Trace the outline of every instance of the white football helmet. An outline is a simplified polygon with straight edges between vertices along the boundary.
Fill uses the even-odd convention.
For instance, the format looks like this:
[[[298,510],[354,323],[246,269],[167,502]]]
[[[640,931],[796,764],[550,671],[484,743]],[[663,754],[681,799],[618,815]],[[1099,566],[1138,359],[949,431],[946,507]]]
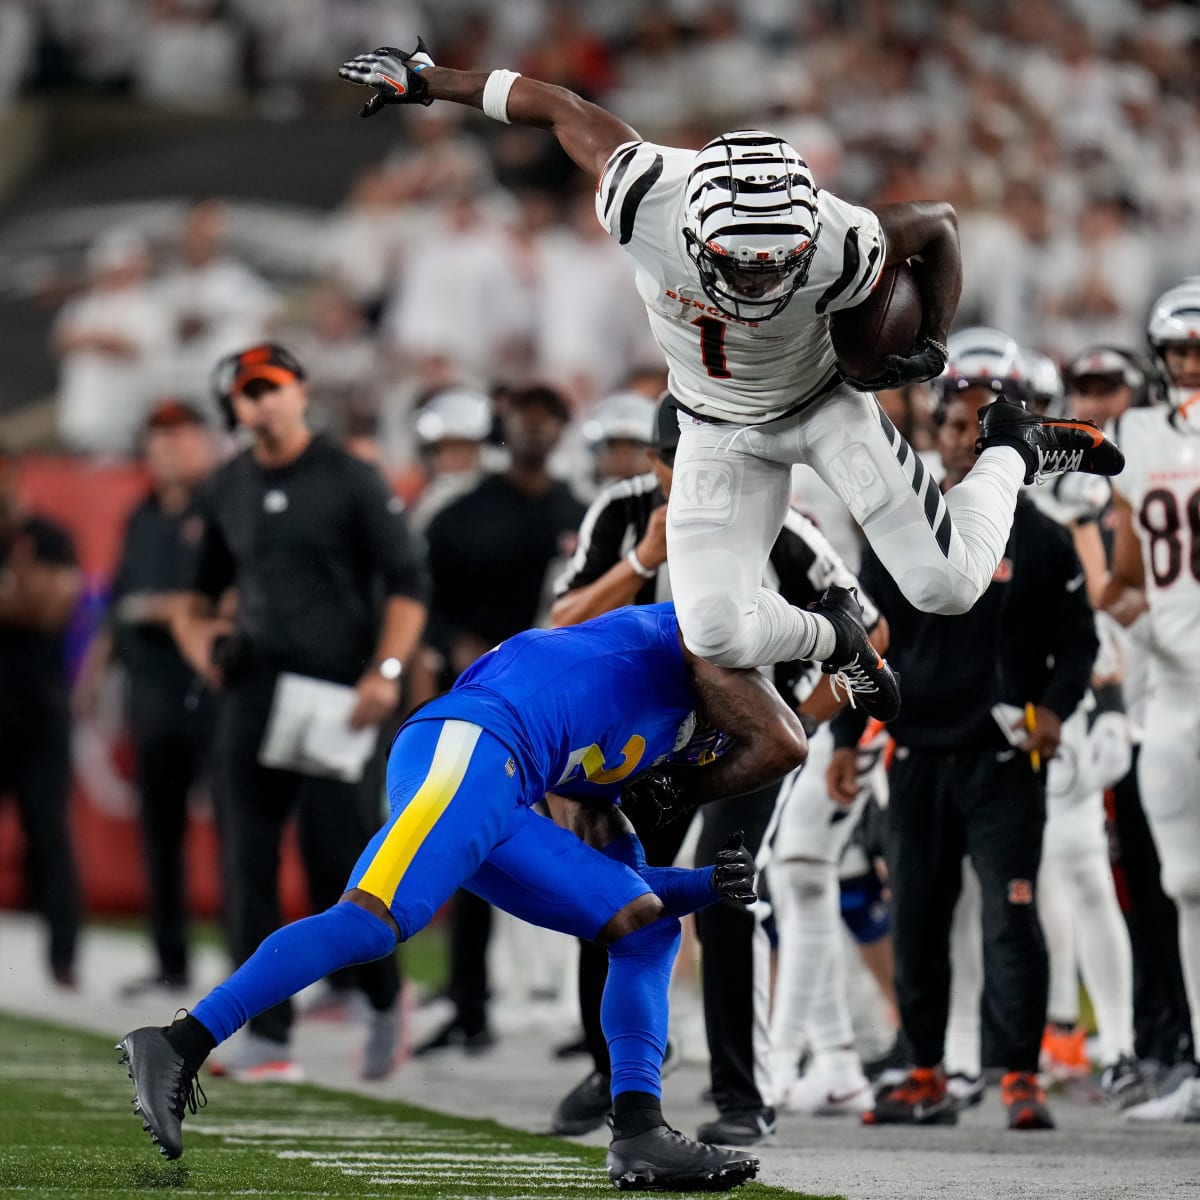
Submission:
[[[1029,394],[1033,408],[1043,415],[1054,418],[1066,416],[1064,384],[1058,366],[1049,356],[1035,352],[1029,352],[1030,374]]]
[[[738,130],[720,135],[700,149],[686,184],[683,223],[683,233],[688,253],[697,266],[702,288],[713,304],[728,316],[741,320],[765,321],[781,312],[808,278],[820,230],[817,209],[817,189],[806,164],[795,149],[775,135],[759,130]]]
[[[1160,370],[1168,403],[1174,409],[1179,409],[1200,393],[1200,388],[1180,386],[1172,377],[1166,367],[1165,352],[1168,347],[1182,343],[1195,345],[1200,344],[1200,276],[1187,279],[1165,293],[1154,304],[1148,321],[1147,334],[1150,347]]]
[[[947,343],[948,354],[946,368],[937,381],[943,400],[956,392],[977,388],[985,388],[1016,402],[1024,404],[1032,397],[1033,365],[1030,357],[1013,338],[996,329],[988,327],[971,327],[952,334]]]

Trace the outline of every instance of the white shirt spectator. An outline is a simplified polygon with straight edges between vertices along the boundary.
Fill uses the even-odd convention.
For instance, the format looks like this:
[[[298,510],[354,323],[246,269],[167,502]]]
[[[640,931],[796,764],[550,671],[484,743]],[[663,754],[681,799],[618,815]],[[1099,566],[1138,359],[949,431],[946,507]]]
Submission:
[[[528,336],[529,298],[526,285],[518,271],[506,233],[487,220],[474,202],[463,200],[432,218],[418,247],[406,257],[392,302],[384,318],[384,329],[392,344],[420,369],[429,359],[456,365],[460,372],[479,378],[492,378],[510,356],[514,341]]]
[[[105,455],[124,455],[132,453],[150,401],[161,392],[161,368],[170,343],[170,324],[154,289],[144,281],[150,263],[142,239],[127,231],[114,231],[100,239],[88,255],[95,282],[89,290],[66,305],[54,325],[54,340],[61,358],[59,389],[59,436],[65,446],[74,451]]]
[[[540,375],[568,391],[579,402],[587,403],[618,386],[633,364],[662,362],[662,355],[655,344],[624,251],[595,223],[589,196],[587,218],[594,229],[583,235],[571,228],[559,228],[542,239],[542,267],[537,307],[536,356]]]
[[[136,93],[146,102],[182,108],[219,107],[232,101],[241,90],[241,39],[237,30],[225,20],[197,11],[195,0],[174,0],[154,16],[142,18],[142,38],[133,64]]]

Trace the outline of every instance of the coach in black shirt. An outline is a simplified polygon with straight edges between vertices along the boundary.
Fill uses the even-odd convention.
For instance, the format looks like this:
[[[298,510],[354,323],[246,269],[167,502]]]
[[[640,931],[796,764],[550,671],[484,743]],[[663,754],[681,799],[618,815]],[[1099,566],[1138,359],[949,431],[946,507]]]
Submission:
[[[893,898],[898,998],[903,1027],[914,1049],[916,1072],[878,1098],[872,1122],[932,1123],[957,1119],[941,1068],[949,1003],[951,922],[961,886],[962,858],[969,855],[981,882],[984,954],[984,1063],[1007,1069],[1002,1095],[1012,1128],[1046,1128],[1051,1123],[1036,1076],[1047,1002],[1048,962],[1035,902],[1045,811],[1044,775],[1032,765],[1035,750],[1042,766],[1057,750],[1061,725],[1084,699],[1098,645],[1083,573],[1068,531],[1021,498],[1004,554],[989,587],[969,613],[952,617],[918,612],[868,548],[858,576],[890,623],[893,639],[890,662],[903,681],[903,709],[889,726],[896,748],[889,779],[887,854]],[[964,391],[948,390],[937,439],[945,470],[944,490],[958,483],[974,464],[979,410],[997,395],[988,382],[969,381]],[[859,711],[845,710],[834,722],[837,749],[829,774],[832,792],[851,795],[855,786],[854,748],[866,719]],[[1015,746],[992,711],[1004,703]],[[1034,732],[1024,732],[1026,704],[1033,716]]]
[[[20,499],[17,462],[0,449],[0,797],[14,796],[28,843],[29,890],[49,924],[49,968],[59,986],[74,987],[76,946],[81,917],[80,890],[67,819],[71,774],[70,729],[64,635],[82,586],[70,535],[58,525],[26,510]]]
[[[212,726],[211,696],[197,685],[195,673],[180,653],[170,631],[172,615],[183,593],[191,587],[204,522],[195,505],[195,492],[216,466],[216,442],[202,415],[189,405],[168,398],[153,408],[142,434],[143,461],[151,479],[149,492],[133,509],[126,524],[106,621],[90,644],[76,687],[76,711],[89,716],[95,711],[100,685],[110,661],[120,661],[128,682],[128,719],[133,746],[150,901],[150,918],[157,960],[153,973],[124,985],[122,995],[135,996],[152,987],[185,988],[189,967],[184,850],[189,793],[207,765]]]
[[[354,687],[357,696],[349,722],[355,728],[381,725],[398,709],[401,667],[415,649],[425,619],[426,571],[400,509],[376,470],[307,428],[303,369],[284,348],[265,344],[231,356],[217,367],[217,396],[234,424],[254,437],[252,446],[216,472],[201,496],[204,530],[192,592],[175,628],[187,660],[220,692],[217,757],[234,892],[230,911],[234,956],[240,963],[280,921],[276,879],[281,828],[297,809],[311,902],[316,910],[336,902],[357,856],[379,825],[381,789],[377,770],[368,770],[360,783],[260,766],[259,757],[281,671]],[[394,1049],[397,972],[391,957],[357,969],[376,1015],[363,1071],[370,1077],[387,1073]],[[291,1012],[285,1003],[252,1020],[243,1069],[252,1079],[295,1076],[286,1051]],[[220,616],[218,606],[229,592],[237,592],[234,618]]]

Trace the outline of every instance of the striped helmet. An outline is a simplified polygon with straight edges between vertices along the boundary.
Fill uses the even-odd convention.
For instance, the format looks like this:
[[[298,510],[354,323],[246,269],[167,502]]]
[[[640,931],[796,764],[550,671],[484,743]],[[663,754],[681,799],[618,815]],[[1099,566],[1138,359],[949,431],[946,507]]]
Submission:
[[[1149,318],[1147,333],[1149,343],[1161,375],[1168,402],[1173,409],[1181,409],[1200,394],[1195,388],[1182,385],[1172,377],[1166,366],[1165,351],[1172,346],[1200,344],[1200,276],[1187,279],[1161,296],[1154,305]]]
[[[806,163],[791,146],[775,135],[758,130],[739,130],[720,135],[700,149],[686,184],[683,231],[688,253],[696,265],[704,292],[720,311],[738,320],[766,320],[780,313],[807,280],[820,231],[817,215],[817,191]]]

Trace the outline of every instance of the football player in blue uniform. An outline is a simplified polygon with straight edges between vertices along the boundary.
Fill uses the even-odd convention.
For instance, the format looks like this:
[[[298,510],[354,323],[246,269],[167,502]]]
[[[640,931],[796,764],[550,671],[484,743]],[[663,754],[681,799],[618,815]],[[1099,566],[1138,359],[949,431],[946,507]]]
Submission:
[[[690,1140],[668,1126],[662,1116],[660,1071],[667,1033],[669,980],[680,937],[679,916],[724,897],[748,904],[755,899],[753,862],[735,837],[714,866],[693,870],[649,867],[617,803],[650,805],[666,820],[700,803],[757,789],[803,762],[807,746],[799,721],[759,672],[718,667],[685,650],[671,604],[620,609],[575,627],[524,632],[482,656],[447,693],[412,714],[393,741],[386,776],[391,815],[362,854],[338,905],[272,933],[246,963],[171,1026],[136,1029],[119,1043],[135,1087],[135,1107],[166,1158],[182,1154],[182,1118],[204,1100],[195,1076],[210,1051],[258,1013],[341,967],[378,959],[423,928],[459,886],[531,923],[606,944],[611,959],[601,1016],[612,1059],[613,1137],[607,1163],[610,1176],[622,1188],[720,1189],[735,1186],[757,1173],[756,1157]],[[570,816],[559,825],[531,810],[545,796]]]

